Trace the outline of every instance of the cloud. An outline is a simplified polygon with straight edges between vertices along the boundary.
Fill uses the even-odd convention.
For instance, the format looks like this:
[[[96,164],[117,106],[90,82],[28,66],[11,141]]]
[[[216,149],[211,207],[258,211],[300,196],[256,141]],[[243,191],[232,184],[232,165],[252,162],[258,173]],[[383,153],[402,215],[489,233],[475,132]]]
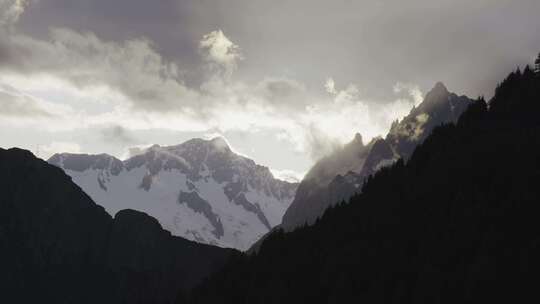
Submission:
[[[240,47],[232,42],[229,38],[225,36],[222,30],[216,30],[205,35],[199,43],[199,46],[206,60],[214,67],[218,66],[224,70],[226,76],[230,76],[237,68],[238,62],[243,59],[243,57],[240,51]]]
[[[424,131],[423,127],[429,119],[429,115],[427,113],[423,113],[416,116],[416,121],[417,123],[414,129],[412,137],[413,140],[418,140],[422,135],[424,132]]]
[[[409,110],[413,103],[401,101],[399,108],[377,107],[378,102],[362,97],[359,88],[351,83],[339,91],[333,79],[329,79],[324,86],[331,96],[319,96],[306,88],[304,84],[289,77],[266,77],[255,83],[246,83],[218,73],[212,75],[197,89],[189,88],[182,82],[180,68],[177,64],[165,61],[148,40],[142,38],[119,42],[105,42],[92,33],[81,33],[66,29],[53,29],[51,33],[52,42],[41,40],[18,34],[9,35],[9,41],[0,43],[16,55],[11,60],[0,62],[0,70],[6,71],[0,78],[14,86],[41,93],[43,98],[61,95],[60,100],[79,100],[63,111],[67,114],[47,128],[100,128],[104,125],[114,126],[101,131],[105,141],[122,144],[131,144],[135,143],[126,130],[163,129],[203,132],[209,130],[255,132],[262,130],[272,130],[280,138],[289,140],[298,151],[306,153],[314,160],[330,153],[338,146],[351,140],[358,131],[368,140],[385,133],[393,120],[399,118]],[[238,49],[220,30],[204,36],[202,41],[212,60],[231,72],[239,58]],[[122,121],[122,127],[115,126]]]
[[[23,13],[25,9],[28,4],[28,0],[0,0],[0,27],[10,26],[16,23],[19,19],[19,18]]]
[[[13,87],[36,102],[18,102],[23,107],[16,111],[30,113],[30,105],[52,114],[56,118],[45,123],[27,122],[28,127],[67,132],[77,129],[96,130],[100,132],[102,144],[113,143],[118,146],[130,146],[141,143],[131,134],[143,130],[172,130],[186,132],[215,132],[224,133],[232,131],[254,134],[263,131],[275,134],[276,140],[287,140],[296,151],[307,155],[313,160],[321,158],[352,139],[359,131],[367,141],[388,131],[392,121],[405,115],[421,92],[418,87],[407,87],[409,95],[383,102],[366,97],[357,85],[338,86],[332,78],[314,88],[287,74],[269,75],[245,82],[232,76],[243,56],[238,45],[234,43],[220,30],[209,32],[198,41],[198,47],[209,72],[198,86],[187,85],[183,78],[186,72],[180,63],[166,59],[151,40],[143,37],[116,41],[103,39],[93,32],[81,32],[66,28],[52,28],[45,40],[13,31],[0,34],[0,82]],[[320,94],[323,87],[329,94]]]
[[[252,159],[254,158],[250,156],[241,152],[233,146],[227,138],[226,136],[219,132],[211,132],[203,135],[202,138],[206,140],[210,140],[216,149],[224,150],[229,149],[234,153],[238,155],[242,156],[246,158]]]
[[[83,33],[64,28],[57,28],[50,31],[50,40],[39,40],[20,34],[8,34],[4,33],[0,40],[0,62],[0,71],[7,73],[16,73],[28,76],[37,76],[44,75],[64,81],[74,88],[82,91],[99,89],[103,91],[110,90],[110,99],[118,103],[125,103],[134,108],[152,112],[169,111],[187,111],[197,103],[197,93],[187,88],[181,80],[182,73],[176,64],[163,59],[159,53],[155,51],[151,42],[143,38],[128,40],[121,42],[103,41],[94,34],[89,32]]]
[[[391,98],[389,88],[398,81],[417,83],[422,89],[429,89],[436,80],[442,80],[458,92],[471,96],[490,95],[497,81],[505,76],[507,72],[530,61],[540,48],[540,36],[536,34],[540,21],[537,17],[540,6],[539,0],[435,0],[427,2],[423,0],[395,1],[343,1],[307,0],[285,1],[244,0],[212,1],[189,0],[177,1],[152,1],[114,0],[44,0],[34,9],[27,9],[17,24],[26,33],[46,40],[46,28],[58,26],[91,31],[110,40],[121,41],[134,35],[147,37],[155,42],[163,56],[181,63],[182,67],[189,70],[188,75],[198,80],[200,76],[199,42],[202,34],[221,28],[226,36],[242,47],[242,52],[250,58],[241,64],[244,79],[257,79],[270,75],[286,75],[313,87],[330,74],[341,81],[358,83],[370,94],[370,98],[385,100]]]
[[[327,93],[332,94],[337,94],[337,91],[335,87],[335,82],[333,78],[327,78],[326,82],[325,83],[325,88]]]
[[[135,156],[140,155],[145,153],[153,146],[155,146],[155,144],[142,144],[140,145],[136,145],[123,149],[123,151],[120,156],[118,154],[118,158],[122,160],[126,160]]]
[[[365,144],[376,137],[386,135],[393,121],[406,116],[423,95],[418,86],[411,85],[407,86],[409,96],[403,97],[396,96],[394,100],[383,102],[371,100],[363,96],[360,89],[355,84],[350,84],[340,91],[330,77],[325,83],[324,87],[332,96],[331,101],[316,102],[307,107],[306,111],[300,113],[295,121],[300,125],[299,129],[291,128],[287,131],[291,135],[290,140],[297,143],[298,150],[308,152],[312,160],[316,160],[328,155],[337,148],[351,141],[360,132]]]
[[[46,159],[50,158],[53,155],[57,153],[81,153],[81,148],[79,144],[72,142],[52,142],[47,145],[39,146],[36,152],[37,156]]]
[[[304,85],[296,80],[283,77],[267,77],[255,85],[253,95],[258,96],[265,102],[274,106],[283,107],[300,110],[309,104],[314,99],[308,95],[309,93]]]
[[[0,84],[0,117],[8,118],[23,119],[48,118],[53,118],[54,116],[41,106],[36,100],[29,96],[23,94],[8,86]]]
[[[400,93],[404,91],[406,91],[413,100],[414,102],[414,106],[417,106],[423,101],[424,97],[418,85],[407,83],[406,83],[399,82],[394,85],[393,89],[394,93]]]
[[[340,147],[342,143],[337,139],[327,132],[321,130],[315,123],[311,123],[305,130],[303,136],[305,139],[305,147],[302,149],[307,150],[312,160],[317,160],[325,156],[329,155]]]
[[[392,133],[398,135],[409,138],[412,141],[417,140],[421,137],[424,132],[424,126],[429,119],[429,115],[426,113],[422,113],[417,115],[414,120],[409,121],[405,124],[398,125],[399,127],[392,130]]]
[[[296,81],[290,81],[278,78],[270,80],[266,79],[254,86],[255,90],[246,85],[231,84],[221,87],[221,92],[214,88],[215,99],[219,100],[212,109],[207,110],[209,127],[223,132],[230,131],[239,131],[252,133],[264,130],[269,130],[276,135],[278,139],[290,142],[298,152],[307,154],[312,160],[316,160],[330,153],[340,146],[352,140],[357,132],[362,133],[364,140],[368,141],[377,136],[385,135],[388,131],[392,122],[408,114],[414,103],[411,97],[398,97],[394,100],[383,104],[363,97],[360,90],[356,85],[350,84],[339,90],[334,87],[335,94],[328,96],[317,96],[311,93]]]
[[[101,134],[104,141],[108,143],[108,144],[119,145],[123,146],[137,143],[137,140],[123,127],[119,125],[113,125],[115,126],[108,127],[101,130]]]
[[[305,175],[305,173],[301,173],[291,170],[283,170],[271,169],[271,172],[273,176],[277,179],[292,183],[298,183],[302,180]]]

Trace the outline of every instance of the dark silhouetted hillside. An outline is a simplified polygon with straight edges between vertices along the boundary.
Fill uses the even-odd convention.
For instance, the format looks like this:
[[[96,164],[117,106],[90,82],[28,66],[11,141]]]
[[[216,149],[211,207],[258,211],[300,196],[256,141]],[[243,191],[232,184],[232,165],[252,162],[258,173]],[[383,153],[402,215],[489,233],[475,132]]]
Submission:
[[[540,79],[530,68],[512,73],[499,85],[489,107],[482,98],[474,102],[455,124],[440,126],[415,149],[407,162],[400,160],[393,165],[382,169],[365,182],[362,193],[351,198],[350,202],[332,207],[312,226],[304,226],[290,233],[274,232],[263,242],[259,252],[250,256],[239,255],[222,270],[195,290],[191,299],[192,303],[445,303],[536,302],[540,270],[540,138]]]
[[[142,213],[130,210],[120,211],[113,220],[102,207],[97,205],[60,169],[34,157],[30,152],[18,149],[0,150],[0,274],[0,302],[5,303],[170,303],[221,265],[233,251],[199,244],[175,237],[161,228],[156,220]]]

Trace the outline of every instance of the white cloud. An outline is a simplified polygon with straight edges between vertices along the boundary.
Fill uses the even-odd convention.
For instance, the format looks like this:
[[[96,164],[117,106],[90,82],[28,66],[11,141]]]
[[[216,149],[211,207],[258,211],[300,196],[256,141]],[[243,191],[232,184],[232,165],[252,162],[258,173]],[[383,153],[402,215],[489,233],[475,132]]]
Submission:
[[[298,183],[302,180],[305,175],[305,171],[304,173],[300,173],[292,170],[283,170],[271,169],[271,172],[273,176],[277,179],[292,183]]]
[[[0,0],[0,27],[5,26],[10,26],[16,23],[28,4],[28,0]]]
[[[45,159],[49,158],[56,153],[81,153],[81,148],[79,144],[72,142],[51,142],[50,144],[41,146],[38,147],[36,153],[38,157]]]
[[[61,83],[66,91],[99,91],[106,100],[116,103],[126,103],[136,109],[155,112],[164,111],[181,111],[197,104],[197,93],[189,89],[183,84],[179,67],[175,63],[167,62],[155,51],[151,42],[143,38],[117,42],[103,41],[91,32],[83,33],[64,28],[51,29],[49,41],[35,39],[21,34],[5,34],[0,41],[0,46],[7,55],[0,67],[6,78],[12,74],[35,78],[46,77],[52,82]]]
[[[415,129],[414,128],[414,133],[412,137],[412,139],[417,140],[421,137],[424,132],[423,126],[424,126],[429,119],[429,115],[427,113],[423,113],[418,115],[417,114],[416,119],[417,123]]]
[[[213,144],[216,148],[221,149],[226,149],[227,147],[234,153],[238,155],[242,156],[246,158],[252,159],[254,158],[250,156],[241,152],[233,146],[229,140],[221,133],[217,132],[211,132],[203,135],[202,138],[206,140],[214,140]]]
[[[423,135],[424,131],[424,126],[429,119],[429,115],[426,113],[422,113],[417,115],[414,120],[409,121],[405,124],[401,124],[398,128],[392,130],[393,133],[402,136],[407,137],[411,140],[417,140]]]
[[[326,79],[325,86],[326,92],[328,92],[330,94],[337,94],[337,91],[335,87],[335,82],[333,78],[330,77]]]
[[[119,155],[119,159],[124,160],[126,160],[132,157],[143,154],[151,147],[155,144],[145,144],[141,145],[131,146],[125,149],[121,155]]]
[[[54,115],[44,108],[40,103],[30,96],[22,93],[11,87],[0,83],[0,116],[6,119],[16,117],[19,119],[29,119],[52,118]]]
[[[237,69],[238,62],[244,58],[240,51],[240,47],[232,42],[228,37],[226,37],[222,30],[216,30],[205,35],[199,43],[199,46],[207,61],[224,69],[226,75],[229,76]]]
[[[414,106],[417,106],[423,101],[424,97],[418,85],[407,83],[406,83],[399,82],[394,85],[393,90],[396,93],[401,93],[402,91],[406,91],[412,98],[414,102]]]

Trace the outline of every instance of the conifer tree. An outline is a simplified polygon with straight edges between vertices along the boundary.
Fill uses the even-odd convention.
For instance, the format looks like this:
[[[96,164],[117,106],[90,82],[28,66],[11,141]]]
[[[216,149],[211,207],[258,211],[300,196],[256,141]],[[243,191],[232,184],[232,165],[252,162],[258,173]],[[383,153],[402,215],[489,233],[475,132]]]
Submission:
[[[535,71],[536,73],[540,73],[540,52],[535,62]]]

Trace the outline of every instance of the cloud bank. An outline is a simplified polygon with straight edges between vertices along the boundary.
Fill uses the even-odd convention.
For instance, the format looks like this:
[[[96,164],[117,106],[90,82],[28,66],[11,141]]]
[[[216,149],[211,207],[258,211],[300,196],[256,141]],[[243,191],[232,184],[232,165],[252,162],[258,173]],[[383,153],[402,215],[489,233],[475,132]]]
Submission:
[[[108,40],[91,31],[83,31],[62,27],[50,28],[45,37],[37,37],[18,31],[16,23],[26,8],[26,1],[3,1],[2,27],[0,31],[0,105],[4,109],[0,115],[0,126],[21,128],[52,132],[94,132],[98,141],[106,145],[115,145],[128,152],[129,147],[150,144],[147,140],[138,140],[135,133],[150,130],[169,130],[181,132],[217,132],[223,134],[233,132],[253,136],[260,134],[272,134],[272,142],[284,145],[314,161],[353,139],[358,131],[366,141],[386,133],[394,120],[402,117],[423,98],[420,86],[408,83],[398,83],[385,89],[391,92],[391,99],[374,99],[368,95],[359,84],[342,83],[330,77],[314,86],[286,73],[246,79],[240,76],[242,69],[240,62],[250,61],[238,45],[220,29],[211,30],[195,39],[201,61],[199,68],[206,72],[200,82],[191,83],[186,75],[191,73],[181,61],[171,59],[161,53],[158,45],[147,37],[132,37],[121,40]],[[72,151],[81,151],[83,143],[68,141],[53,141],[44,150],[50,151],[64,147]],[[284,170],[289,177],[296,175]]]
[[[19,19],[28,4],[28,0],[0,0],[0,26],[5,27],[10,26],[16,23]]]

